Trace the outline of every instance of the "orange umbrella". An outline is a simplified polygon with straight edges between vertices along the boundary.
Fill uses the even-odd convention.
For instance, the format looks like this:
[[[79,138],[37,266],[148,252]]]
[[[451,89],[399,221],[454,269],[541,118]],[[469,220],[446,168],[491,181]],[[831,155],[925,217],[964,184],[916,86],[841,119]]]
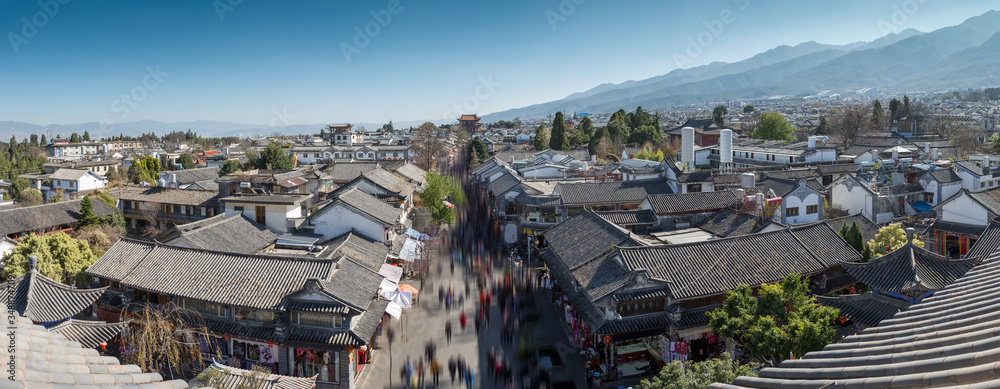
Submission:
[[[409,292],[413,294],[411,295],[418,295],[419,291],[414,287],[410,285],[406,284],[399,284],[399,290],[403,292]]]

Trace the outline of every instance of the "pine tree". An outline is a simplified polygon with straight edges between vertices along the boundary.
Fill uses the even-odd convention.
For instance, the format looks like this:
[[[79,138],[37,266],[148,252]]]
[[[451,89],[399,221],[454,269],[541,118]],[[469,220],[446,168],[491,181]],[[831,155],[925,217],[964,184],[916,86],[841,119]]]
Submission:
[[[40,143],[42,146],[47,145],[48,141],[47,143],[46,135],[44,134],[42,134],[40,138]]]
[[[873,104],[873,108],[872,121],[874,125],[877,130],[881,130],[885,121],[883,108],[879,100],[875,100]]]
[[[713,113],[713,120],[717,125],[721,127],[725,126],[726,122],[725,117],[728,113],[727,108],[723,105],[719,105],[714,108]]]
[[[909,99],[907,95],[904,95],[904,97],[902,109],[902,117],[912,119],[912,115],[911,106]]]
[[[562,112],[560,111],[556,113],[553,123],[549,141],[549,148],[556,150],[566,150],[570,149],[571,145],[566,133],[566,129]]]
[[[93,205],[90,196],[85,196],[81,201],[81,210],[77,225],[77,229],[81,229],[88,226],[93,225],[98,223],[98,218],[94,214],[93,209]]]
[[[89,131],[85,131],[82,140],[86,142],[90,142],[91,140],[90,136]]]
[[[544,124],[540,124],[536,130],[533,144],[536,150],[539,151],[545,150],[548,146],[549,140],[548,132]]]

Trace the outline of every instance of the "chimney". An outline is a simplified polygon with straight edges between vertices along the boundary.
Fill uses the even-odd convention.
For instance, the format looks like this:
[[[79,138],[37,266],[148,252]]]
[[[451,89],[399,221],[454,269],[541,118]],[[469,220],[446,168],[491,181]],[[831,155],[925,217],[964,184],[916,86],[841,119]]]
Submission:
[[[906,229],[907,243],[908,245],[912,244],[913,238],[914,238],[915,230],[913,227],[909,227],[907,228]]]
[[[924,150],[925,154],[929,154],[931,151],[930,142],[924,142]]]
[[[29,255],[28,260],[29,258],[29,272],[37,272],[37,261],[38,259],[36,255]]]

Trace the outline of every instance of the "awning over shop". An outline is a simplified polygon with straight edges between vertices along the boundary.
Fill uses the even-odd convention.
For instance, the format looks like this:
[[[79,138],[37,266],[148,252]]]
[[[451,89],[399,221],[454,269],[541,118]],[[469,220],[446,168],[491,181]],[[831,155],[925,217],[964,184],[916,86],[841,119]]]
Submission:
[[[378,274],[384,276],[388,280],[394,283],[398,283],[403,273],[403,268],[386,263],[382,264]]]
[[[423,245],[422,243],[408,236],[400,252],[400,258],[409,262],[413,262],[420,257],[420,253]]]

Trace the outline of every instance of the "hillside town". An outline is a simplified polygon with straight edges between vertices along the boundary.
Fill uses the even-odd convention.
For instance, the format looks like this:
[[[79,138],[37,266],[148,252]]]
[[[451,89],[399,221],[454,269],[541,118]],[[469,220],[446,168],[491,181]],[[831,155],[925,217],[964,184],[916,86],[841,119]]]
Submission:
[[[868,380],[870,366],[883,366],[876,379],[900,379],[922,388],[932,377],[917,378],[894,359],[915,360],[954,383],[991,382],[992,362],[971,357],[992,335],[991,319],[1000,301],[992,288],[1000,243],[1000,156],[995,152],[997,103],[920,102],[916,114],[907,96],[882,112],[880,100],[809,99],[799,105],[731,103],[693,110],[556,115],[552,118],[484,123],[477,114],[463,114],[448,125],[369,131],[338,122],[310,134],[241,139],[207,139],[192,133],[90,140],[90,136],[12,139],[4,152],[25,154],[36,167],[6,177],[0,223],[14,362],[10,374],[27,388],[63,384],[85,387],[334,388],[431,387],[609,387],[650,385],[672,366],[724,361],[739,377],[714,387],[768,387],[815,380]],[[773,298],[783,318],[755,325]]]

